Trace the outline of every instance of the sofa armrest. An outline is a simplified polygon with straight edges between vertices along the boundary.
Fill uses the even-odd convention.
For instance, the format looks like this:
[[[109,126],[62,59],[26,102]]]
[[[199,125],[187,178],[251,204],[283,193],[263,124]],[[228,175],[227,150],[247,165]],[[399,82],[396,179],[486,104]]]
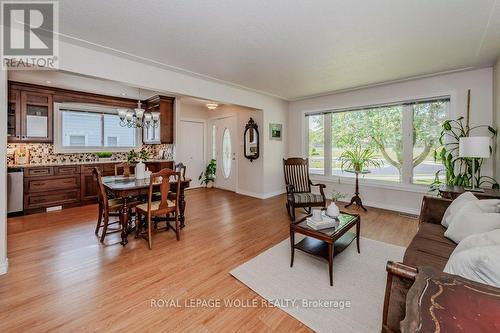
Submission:
[[[427,196],[423,196],[422,205],[421,207],[419,223],[425,222],[427,223],[440,224],[444,214],[449,205],[451,204],[452,200],[448,199]]]
[[[414,282],[418,271],[416,268],[396,262],[389,261],[386,266],[387,274],[387,280],[384,303],[383,313],[382,332],[400,332],[400,322],[404,319],[406,312],[406,296],[410,288]]]

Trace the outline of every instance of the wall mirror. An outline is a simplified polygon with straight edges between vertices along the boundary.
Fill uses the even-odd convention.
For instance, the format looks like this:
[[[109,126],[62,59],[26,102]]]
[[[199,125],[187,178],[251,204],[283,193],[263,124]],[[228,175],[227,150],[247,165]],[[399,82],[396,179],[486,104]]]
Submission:
[[[244,156],[252,162],[259,157],[259,136],[258,127],[254,120],[251,117],[245,127],[244,136]]]

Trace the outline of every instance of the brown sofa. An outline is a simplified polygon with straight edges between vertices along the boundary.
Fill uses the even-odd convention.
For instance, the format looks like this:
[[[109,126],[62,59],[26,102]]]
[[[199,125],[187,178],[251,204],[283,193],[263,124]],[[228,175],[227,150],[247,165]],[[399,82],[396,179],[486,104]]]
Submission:
[[[387,269],[388,274],[383,314],[383,332],[400,332],[400,321],[404,319],[406,307],[406,294],[413,283],[418,272],[418,267],[423,266],[430,266],[440,270],[443,270],[450,256],[457,244],[444,237],[445,228],[441,224],[442,217],[452,200],[432,197],[424,197],[421,208],[418,232],[406,250],[402,263],[398,263],[388,262]]]

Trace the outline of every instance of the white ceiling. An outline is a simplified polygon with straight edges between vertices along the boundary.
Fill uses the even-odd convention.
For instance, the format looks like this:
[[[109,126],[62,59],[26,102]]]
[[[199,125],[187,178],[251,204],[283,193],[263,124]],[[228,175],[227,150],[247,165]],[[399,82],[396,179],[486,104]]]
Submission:
[[[374,1],[332,0],[198,0],[169,1],[153,0],[146,1],[119,0],[60,0],[60,32],[75,37],[185,70],[285,98],[290,99],[441,72],[492,65],[500,53],[500,0],[378,0]]]

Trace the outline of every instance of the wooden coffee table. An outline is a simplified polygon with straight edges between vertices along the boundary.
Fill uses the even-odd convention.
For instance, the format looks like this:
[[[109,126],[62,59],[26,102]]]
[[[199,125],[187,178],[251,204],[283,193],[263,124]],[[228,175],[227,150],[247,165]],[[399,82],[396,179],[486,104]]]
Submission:
[[[315,256],[321,257],[327,260],[329,264],[329,271],[330,285],[333,286],[333,257],[341,252],[356,239],[357,249],[358,253],[360,253],[359,241],[360,237],[360,216],[342,212],[339,216],[339,226],[336,228],[317,230],[310,228],[307,224],[306,218],[313,215],[310,215],[290,224],[291,260],[290,267],[293,267],[294,257],[294,250],[298,249]],[[295,245],[295,232],[307,236]],[[356,233],[348,231],[356,225]]]

